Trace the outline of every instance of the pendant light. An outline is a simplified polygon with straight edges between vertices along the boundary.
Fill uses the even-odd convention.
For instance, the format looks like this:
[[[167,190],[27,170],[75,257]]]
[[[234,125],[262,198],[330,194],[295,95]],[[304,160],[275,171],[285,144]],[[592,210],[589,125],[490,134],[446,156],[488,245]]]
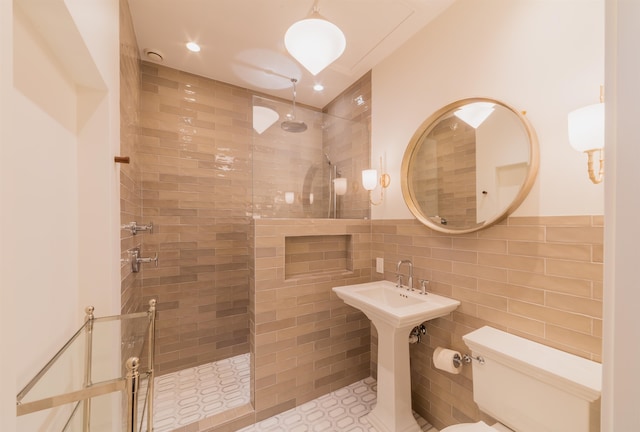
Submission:
[[[346,40],[342,31],[334,24],[322,17],[319,13],[319,9],[316,1],[314,5],[312,14],[307,18],[296,22],[289,28],[285,34],[284,40],[285,46],[288,52],[312,74],[316,75],[341,56],[345,49],[346,45]]]
[[[463,107],[454,112],[454,115],[475,129],[476,129],[493,113],[495,104],[487,102],[476,102]]]

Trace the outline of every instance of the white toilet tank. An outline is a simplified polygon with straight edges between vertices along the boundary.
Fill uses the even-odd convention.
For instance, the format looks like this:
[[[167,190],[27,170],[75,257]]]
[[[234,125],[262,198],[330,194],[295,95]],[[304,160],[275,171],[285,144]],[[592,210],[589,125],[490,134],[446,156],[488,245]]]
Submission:
[[[601,391],[601,365],[597,363],[511,334],[486,326],[462,337],[474,356],[481,356],[484,360],[484,365],[473,359],[473,398],[481,410],[517,432],[593,432],[599,430],[599,402]]]

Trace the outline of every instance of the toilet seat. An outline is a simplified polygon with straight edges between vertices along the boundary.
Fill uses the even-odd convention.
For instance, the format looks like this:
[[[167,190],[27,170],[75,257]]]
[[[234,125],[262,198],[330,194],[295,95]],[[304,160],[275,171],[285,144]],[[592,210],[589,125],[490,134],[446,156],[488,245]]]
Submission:
[[[469,423],[457,424],[449,426],[441,430],[441,432],[498,432],[500,430],[488,425],[482,421],[475,423]]]

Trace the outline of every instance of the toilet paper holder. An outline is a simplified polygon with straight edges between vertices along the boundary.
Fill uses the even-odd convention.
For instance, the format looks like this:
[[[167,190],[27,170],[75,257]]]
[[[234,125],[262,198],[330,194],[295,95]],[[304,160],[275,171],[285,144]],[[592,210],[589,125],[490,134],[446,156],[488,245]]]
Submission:
[[[468,354],[458,355],[460,354],[455,354],[453,358],[453,363],[456,368],[458,368],[464,364],[462,363],[466,364],[470,363],[474,360],[478,361],[482,366],[485,362],[484,358],[480,356],[473,356]]]

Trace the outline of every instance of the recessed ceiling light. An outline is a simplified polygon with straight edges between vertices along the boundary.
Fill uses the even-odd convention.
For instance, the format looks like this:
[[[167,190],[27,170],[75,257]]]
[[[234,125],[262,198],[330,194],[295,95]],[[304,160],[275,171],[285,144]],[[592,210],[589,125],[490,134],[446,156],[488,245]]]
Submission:
[[[187,49],[188,49],[193,52],[200,52],[201,48],[200,47],[197,43],[193,42],[188,42],[186,45]]]
[[[313,89],[318,92],[322,91],[323,89],[324,91],[324,87],[323,85],[318,83],[313,86]]]

